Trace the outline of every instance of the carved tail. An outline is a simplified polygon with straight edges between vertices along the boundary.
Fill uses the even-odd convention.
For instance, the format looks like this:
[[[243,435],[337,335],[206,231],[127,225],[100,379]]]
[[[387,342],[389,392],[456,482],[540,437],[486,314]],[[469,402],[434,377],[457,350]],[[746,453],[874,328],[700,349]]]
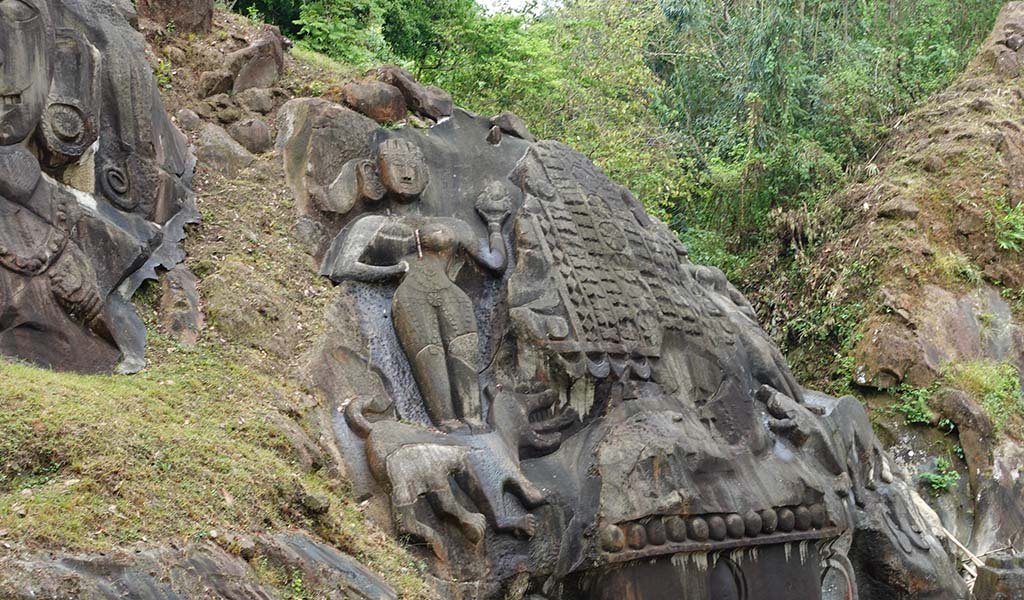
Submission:
[[[370,435],[372,427],[371,422],[365,417],[364,412],[369,405],[373,402],[373,396],[360,396],[351,400],[345,409],[346,420],[349,426],[356,434],[365,439]]]

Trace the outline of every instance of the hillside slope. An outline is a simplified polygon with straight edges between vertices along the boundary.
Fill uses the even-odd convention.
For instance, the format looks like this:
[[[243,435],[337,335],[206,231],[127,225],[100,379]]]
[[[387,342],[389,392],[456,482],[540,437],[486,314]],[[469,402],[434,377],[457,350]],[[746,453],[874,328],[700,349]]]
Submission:
[[[1024,232],[1024,95],[1020,83],[1024,4],[1012,1],[1004,8],[994,30],[964,74],[951,87],[900,120],[873,161],[860,170],[858,181],[808,214],[777,213],[774,224],[778,245],[756,265],[746,285],[767,329],[781,342],[803,380],[836,391],[850,390],[866,398],[874,420],[897,457],[911,472],[924,476],[920,482],[949,529],[978,553],[1021,544],[1024,518],[1020,478],[1024,410],[1019,379],[1024,362],[1024,263],[1021,255]]]
[[[262,153],[229,177],[217,161],[200,161],[194,181],[203,223],[188,229],[186,267],[195,274],[206,324],[182,335],[175,319],[191,309],[179,275],[144,289],[135,299],[148,330],[147,370],[135,377],[64,375],[0,359],[0,598],[106,598],[111,589],[134,598],[208,597],[295,598],[433,597],[422,577],[422,565],[386,533],[368,522],[331,458],[307,432],[322,416],[316,397],[300,375],[304,355],[322,328],[331,285],[320,277],[293,228],[293,214],[279,158]],[[218,11],[210,34],[186,34],[142,22],[151,61],[169,113],[199,105],[200,73],[223,67],[226,56],[260,38],[262,25]],[[346,78],[344,67],[310,54],[287,54],[272,97],[278,106],[291,96],[323,91]]]

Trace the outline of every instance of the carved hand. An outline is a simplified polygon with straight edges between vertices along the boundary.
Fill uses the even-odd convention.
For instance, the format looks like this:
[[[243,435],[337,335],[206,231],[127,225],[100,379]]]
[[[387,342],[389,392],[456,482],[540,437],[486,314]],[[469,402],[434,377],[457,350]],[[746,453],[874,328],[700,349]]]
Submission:
[[[819,411],[814,407],[805,405],[767,385],[762,385],[757,394],[757,399],[765,404],[769,415],[768,427],[774,432],[790,440],[794,445],[801,447],[806,444],[813,434],[819,431],[820,426],[815,415]]]
[[[54,295],[69,315],[91,327],[98,318],[103,309],[103,302],[96,283],[96,277],[86,260],[80,253],[73,250],[76,246],[70,245],[50,269],[49,274]]]

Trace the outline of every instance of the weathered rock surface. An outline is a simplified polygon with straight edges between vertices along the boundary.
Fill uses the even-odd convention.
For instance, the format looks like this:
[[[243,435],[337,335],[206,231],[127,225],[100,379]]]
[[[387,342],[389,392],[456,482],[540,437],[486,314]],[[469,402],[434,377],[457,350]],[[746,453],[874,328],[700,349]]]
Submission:
[[[235,98],[238,104],[247,110],[261,114],[267,114],[272,112],[278,99],[284,96],[283,91],[277,89],[259,88],[250,88],[237,94]]]
[[[224,70],[219,70],[215,71],[208,71],[201,74],[199,83],[198,94],[199,98],[204,99],[214,95],[229,93],[232,89],[234,82],[234,76],[230,71]]]
[[[274,535],[262,535],[246,543],[228,544],[237,548],[242,556],[235,556],[212,542],[193,543],[182,549],[171,547],[139,547],[101,555],[25,555],[0,558],[0,597],[11,600],[112,600],[122,598],[137,600],[192,600],[200,598],[271,600],[281,597],[281,591],[260,583],[254,569],[243,556],[261,556],[265,566],[277,568],[301,578],[303,593],[338,600],[394,600],[398,596],[389,585],[350,557],[302,533],[282,533]]]
[[[231,136],[223,127],[210,123],[205,123],[201,129],[197,143],[196,155],[203,163],[230,178],[236,177],[240,171],[251,164],[255,159],[254,155]]]
[[[237,94],[243,91],[254,88],[271,88],[278,81],[284,67],[284,53],[286,45],[286,41],[275,26],[266,26],[263,32],[250,46],[233,53],[227,57],[227,69],[234,74],[233,93]]]
[[[272,135],[269,127],[264,120],[256,118],[247,118],[230,125],[227,130],[232,137],[248,151],[255,154],[261,154],[270,150],[273,145]]]
[[[161,323],[174,338],[185,345],[194,345],[198,340],[204,321],[201,309],[196,277],[184,265],[178,265],[166,273],[162,280],[162,293],[159,312]]]
[[[198,131],[202,124],[202,122],[198,114],[191,110],[186,108],[178,110],[175,114],[175,118],[179,126],[184,130],[190,132]]]
[[[503,112],[491,119],[491,123],[502,131],[519,138],[532,142],[537,141],[536,137],[531,134],[525,122],[519,117],[513,113],[509,112]]]
[[[0,96],[17,98],[0,109],[0,315],[0,353],[58,369],[132,372],[144,365],[145,329],[129,301],[144,279],[156,277],[156,269],[170,269],[183,258],[179,245],[186,224],[199,218],[189,186],[194,162],[184,138],[171,124],[161,105],[141,36],[124,17],[132,12],[89,3],[50,0],[19,0],[27,19],[0,19]],[[189,25],[188,15],[203,12],[197,3],[161,3],[160,10],[183,11],[179,25]],[[142,13],[159,8],[147,2]]]
[[[137,4],[139,16],[154,22],[160,26],[183,32],[203,33],[211,29],[214,5],[213,0],[138,0]]]
[[[343,87],[342,92],[343,101],[349,107],[381,123],[397,123],[405,118],[407,110],[405,98],[400,90],[396,87],[380,81],[351,81]]]
[[[978,568],[978,575],[974,590],[975,600],[1024,600],[1024,556],[1003,553],[992,556],[987,559],[985,565]]]
[[[453,110],[453,104],[451,96],[446,92],[435,86],[429,86],[419,83],[410,73],[396,66],[384,66],[377,71],[379,80],[400,90],[405,97],[409,110],[419,115],[437,121],[451,115]]]

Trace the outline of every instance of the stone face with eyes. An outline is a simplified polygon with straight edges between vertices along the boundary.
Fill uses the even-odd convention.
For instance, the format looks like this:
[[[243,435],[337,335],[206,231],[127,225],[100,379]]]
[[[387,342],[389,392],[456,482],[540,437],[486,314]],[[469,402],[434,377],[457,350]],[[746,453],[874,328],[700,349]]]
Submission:
[[[382,142],[378,149],[378,155],[380,178],[386,189],[401,200],[411,201],[419,197],[426,188],[429,181],[429,174],[423,154],[417,146],[405,140],[392,138]]]
[[[36,0],[0,0],[0,145],[8,145],[21,142],[34,130],[44,109],[49,87],[50,71],[48,33],[42,5]]]

